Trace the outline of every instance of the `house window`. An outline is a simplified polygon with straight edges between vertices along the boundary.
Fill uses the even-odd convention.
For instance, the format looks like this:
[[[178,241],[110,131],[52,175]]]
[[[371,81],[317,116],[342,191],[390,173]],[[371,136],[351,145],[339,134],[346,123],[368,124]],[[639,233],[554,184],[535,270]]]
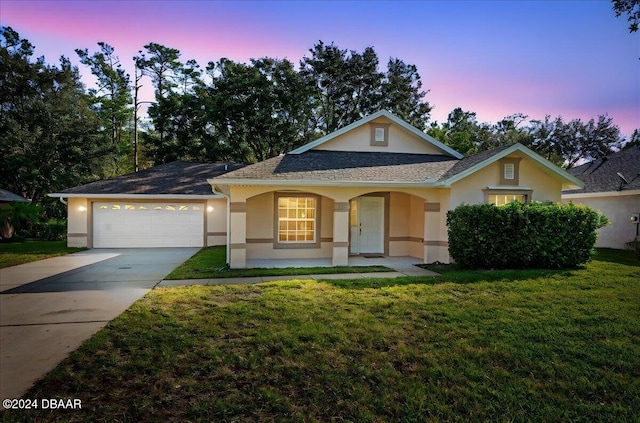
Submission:
[[[371,139],[370,146],[388,146],[389,128],[390,124],[378,123],[371,123]]]
[[[508,204],[515,201],[522,203],[527,203],[527,195],[523,194],[489,194],[488,197],[488,204],[494,204],[497,206]]]
[[[317,200],[315,197],[299,196],[281,196],[277,198],[277,210],[278,216],[277,220],[278,236],[277,234],[278,243],[316,243],[317,209]]]

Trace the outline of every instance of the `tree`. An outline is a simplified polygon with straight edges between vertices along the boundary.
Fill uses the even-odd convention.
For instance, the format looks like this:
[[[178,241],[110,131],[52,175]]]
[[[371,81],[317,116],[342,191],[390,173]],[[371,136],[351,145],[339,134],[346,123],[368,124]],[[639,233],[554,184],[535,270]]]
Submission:
[[[155,43],[150,43],[144,46],[146,52],[134,57],[135,65],[145,74],[151,76],[155,89],[155,103],[149,107],[148,113],[153,123],[155,134],[148,132],[144,134],[143,138],[155,163],[159,164],[175,159],[171,151],[174,140],[167,140],[172,110],[176,105],[174,94],[174,90],[178,85],[178,76],[184,65],[179,61],[180,55],[179,50],[171,48]]]
[[[624,145],[623,149],[631,148],[635,146],[640,147],[640,129],[635,129],[629,141]]]
[[[610,154],[621,147],[621,140],[619,127],[613,124],[612,119],[605,115],[600,115],[597,122],[591,119],[585,124],[579,119],[575,119],[568,123],[560,135],[559,140],[561,154],[565,161],[566,168],[570,168],[576,165],[580,160],[594,160]]]
[[[218,63],[209,63],[208,70],[212,78],[212,85],[209,90],[208,116],[214,127],[206,147],[206,154],[212,158],[248,162],[261,161],[292,149],[308,141],[309,131],[308,127],[310,108],[304,82],[288,60],[263,58],[252,60],[250,64],[237,63],[227,59],[221,59]]]
[[[557,138],[557,134],[565,125],[561,117],[552,120],[550,115],[546,115],[544,120],[531,120],[528,130],[530,137],[527,146],[546,159],[558,165],[563,165],[564,159]]]
[[[88,66],[97,79],[97,89],[90,89],[89,93],[94,99],[95,108],[103,129],[104,137],[109,140],[114,150],[113,159],[114,167],[109,176],[120,174],[121,163],[131,151],[131,143],[129,137],[124,136],[132,118],[130,77],[122,67],[121,63],[112,46],[103,42],[98,42],[99,51],[89,55],[88,50],[75,49],[82,64]]]
[[[432,108],[424,98],[429,91],[422,91],[422,81],[415,65],[409,65],[397,58],[389,60],[386,73],[381,88],[381,108],[387,109],[412,125],[424,131],[430,118],[430,112]]]
[[[104,146],[98,135],[98,121],[91,107],[91,99],[80,80],[77,68],[73,67],[67,58],[61,56],[59,66],[47,65],[42,57],[31,61],[34,47],[10,27],[0,27],[0,152],[0,165],[3,187],[32,199],[35,204],[44,202],[46,194],[96,179],[100,176],[102,158],[109,153],[109,148]]]
[[[380,106],[382,74],[378,70],[378,58],[372,47],[367,47],[362,54],[353,51],[342,50],[333,44],[327,45],[321,41],[309,50],[311,57],[304,56],[300,63],[300,73],[306,82],[314,107],[314,123],[320,135],[332,132],[378,110]]]
[[[627,20],[629,23],[629,33],[637,32],[639,28],[640,20],[640,0],[612,0],[613,5],[613,9],[616,17],[620,17],[623,13],[627,15]]]
[[[427,133],[440,141],[446,145],[466,156],[477,152],[477,144],[476,134],[479,127],[476,118],[476,113],[472,112],[466,112],[461,108],[457,106],[448,116],[447,121],[440,126],[436,123],[432,124]]]
[[[0,240],[5,239],[10,239],[19,231],[27,225],[38,222],[40,216],[43,211],[42,207],[30,203],[16,202],[12,202],[6,207],[0,208]]]

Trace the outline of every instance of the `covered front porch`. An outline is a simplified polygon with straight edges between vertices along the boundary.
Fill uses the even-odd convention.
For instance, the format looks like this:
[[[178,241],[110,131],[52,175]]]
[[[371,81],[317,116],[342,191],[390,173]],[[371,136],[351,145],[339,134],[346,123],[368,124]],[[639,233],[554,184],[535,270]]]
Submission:
[[[233,186],[230,191],[228,256],[230,268],[265,267],[303,267],[381,265],[401,267],[403,261],[411,266],[415,263],[449,262],[446,232],[446,211],[448,207],[448,192],[444,190],[433,190],[410,188],[319,187],[313,186],[285,189],[281,187],[246,186],[242,187]]]

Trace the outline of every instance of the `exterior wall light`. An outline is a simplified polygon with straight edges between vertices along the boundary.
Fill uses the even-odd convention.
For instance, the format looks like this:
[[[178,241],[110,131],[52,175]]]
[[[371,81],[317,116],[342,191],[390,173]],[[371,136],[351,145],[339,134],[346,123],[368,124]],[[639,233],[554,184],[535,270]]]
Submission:
[[[212,206],[208,206],[207,208],[207,212],[210,213],[212,213],[214,209],[214,207]]]
[[[84,206],[79,206],[78,209],[80,212],[84,212],[86,211],[86,207]]]

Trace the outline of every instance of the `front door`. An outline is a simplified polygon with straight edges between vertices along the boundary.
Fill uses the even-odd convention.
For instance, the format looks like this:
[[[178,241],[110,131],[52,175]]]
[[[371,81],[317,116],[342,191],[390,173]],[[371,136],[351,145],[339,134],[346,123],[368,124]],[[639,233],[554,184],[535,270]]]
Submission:
[[[364,196],[351,201],[351,253],[354,254],[384,254],[384,197]]]

